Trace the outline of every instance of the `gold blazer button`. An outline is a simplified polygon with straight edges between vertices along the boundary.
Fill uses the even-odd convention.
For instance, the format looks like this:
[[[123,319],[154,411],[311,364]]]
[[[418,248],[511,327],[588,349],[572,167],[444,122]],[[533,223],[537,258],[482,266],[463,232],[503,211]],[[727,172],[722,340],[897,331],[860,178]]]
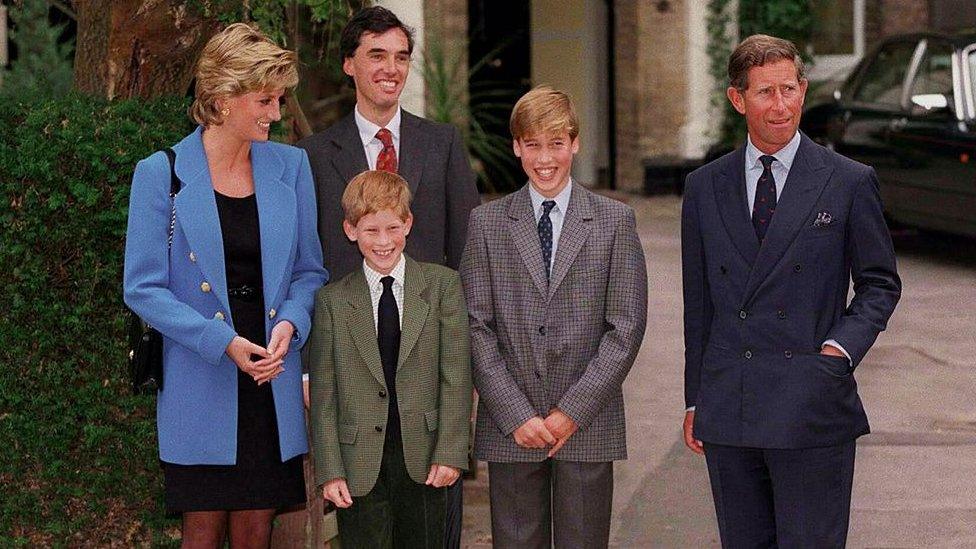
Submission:
[[[201,283],[200,287],[201,291],[206,293],[211,291],[211,285],[207,282],[205,281]]]
[[[195,263],[196,261],[196,257],[194,253],[194,252],[190,251],[188,255],[189,255],[189,259],[190,261]]]
[[[277,314],[275,309],[273,308],[271,308],[268,313],[269,319],[274,319],[276,315]]]
[[[223,321],[225,318],[224,314],[222,312],[218,311],[214,314],[214,319],[215,319]]]

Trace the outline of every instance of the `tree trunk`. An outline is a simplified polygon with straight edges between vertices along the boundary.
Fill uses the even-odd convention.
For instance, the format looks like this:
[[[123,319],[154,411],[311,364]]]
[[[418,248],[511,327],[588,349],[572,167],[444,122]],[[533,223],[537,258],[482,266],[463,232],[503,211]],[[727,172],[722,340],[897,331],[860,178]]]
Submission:
[[[77,10],[78,20],[74,81],[76,90],[110,99],[123,99],[132,97],[149,98],[164,95],[182,95],[186,93],[193,76],[196,60],[205,43],[219,28],[219,22],[212,18],[204,17],[188,8],[184,0],[76,0],[74,4]]]

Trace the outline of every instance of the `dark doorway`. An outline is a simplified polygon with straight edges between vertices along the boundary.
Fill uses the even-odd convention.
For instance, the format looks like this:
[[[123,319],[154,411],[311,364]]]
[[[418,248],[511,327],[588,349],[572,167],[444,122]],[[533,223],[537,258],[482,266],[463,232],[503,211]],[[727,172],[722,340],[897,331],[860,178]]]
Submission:
[[[512,107],[519,97],[531,88],[529,28],[530,24],[530,3],[523,0],[469,0],[469,68],[471,72],[469,82],[470,103],[473,125],[482,129],[484,133],[481,137],[472,132],[472,138],[485,141],[478,146],[487,149],[481,154],[477,154],[477,170],[483,173],[478,185],[483,192],[508,192],[520,187],[527,179],[512,151],[508,122]]]

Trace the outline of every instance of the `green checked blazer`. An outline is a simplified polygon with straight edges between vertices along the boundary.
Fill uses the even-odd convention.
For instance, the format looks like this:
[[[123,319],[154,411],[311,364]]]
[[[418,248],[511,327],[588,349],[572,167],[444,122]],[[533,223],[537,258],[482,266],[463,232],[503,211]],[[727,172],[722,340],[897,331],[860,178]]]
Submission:
[[[338,477],[345,478],[352,497],[365,496],[375,484],[381,465],[388,410],[388,402],[371,301],[365,275],[361,268],[319,290],[316,297],[313,326],[309,339],[311,425],[317,486]],[[458,273],[446,267],[415,261],[406,256],[400,350],[396,378],[404,457],[409,475],[415,482],[424,483],[432,463],[467,469],[470,422],[472,391],[467,313]]]

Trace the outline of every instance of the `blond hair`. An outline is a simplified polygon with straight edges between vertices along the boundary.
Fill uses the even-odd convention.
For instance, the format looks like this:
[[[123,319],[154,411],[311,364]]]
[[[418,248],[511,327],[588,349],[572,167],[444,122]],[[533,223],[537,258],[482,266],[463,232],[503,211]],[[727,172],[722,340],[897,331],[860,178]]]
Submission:
[[[735,49],[730,56],[728,67],[729,85],[739,90],[748,90],[748,72],[751,68],[782,60],[793,61],[796,71],[797,80],[801,81],[804,77],[805,67],[797,47],[791,41],[763,34],[755,34],[744,39]]]
[[[510,130],[514,140],[518,140],[530,134],[553,134],[567,131],[571,139],[575,139],[579,133],[579,121],[571,100],[566,93],[556,90],[549,86],[543,85],[534,88],[520,98],[514,106],[510,119]]]
[[[358,174],[349,182],[344,191],[341,200],[345,220],[354,226],[358,224],[359,220],[364,216],[386,210],[390,210],[404,222],[411,214],[409,206],[411,198],[410,190],[405,180],[400,176],[394,173],[378,170],[370,170]]]
[[[236,23],[229,26],[209,40],[202,52],[196,68],[195,98],[189,112],[192,119],[203,127],[222,124],[223,117],[217,104],[218,100],[251,92],[294,87],[298,82],[297,55],[278,46],[256,28],[244,23]]]

